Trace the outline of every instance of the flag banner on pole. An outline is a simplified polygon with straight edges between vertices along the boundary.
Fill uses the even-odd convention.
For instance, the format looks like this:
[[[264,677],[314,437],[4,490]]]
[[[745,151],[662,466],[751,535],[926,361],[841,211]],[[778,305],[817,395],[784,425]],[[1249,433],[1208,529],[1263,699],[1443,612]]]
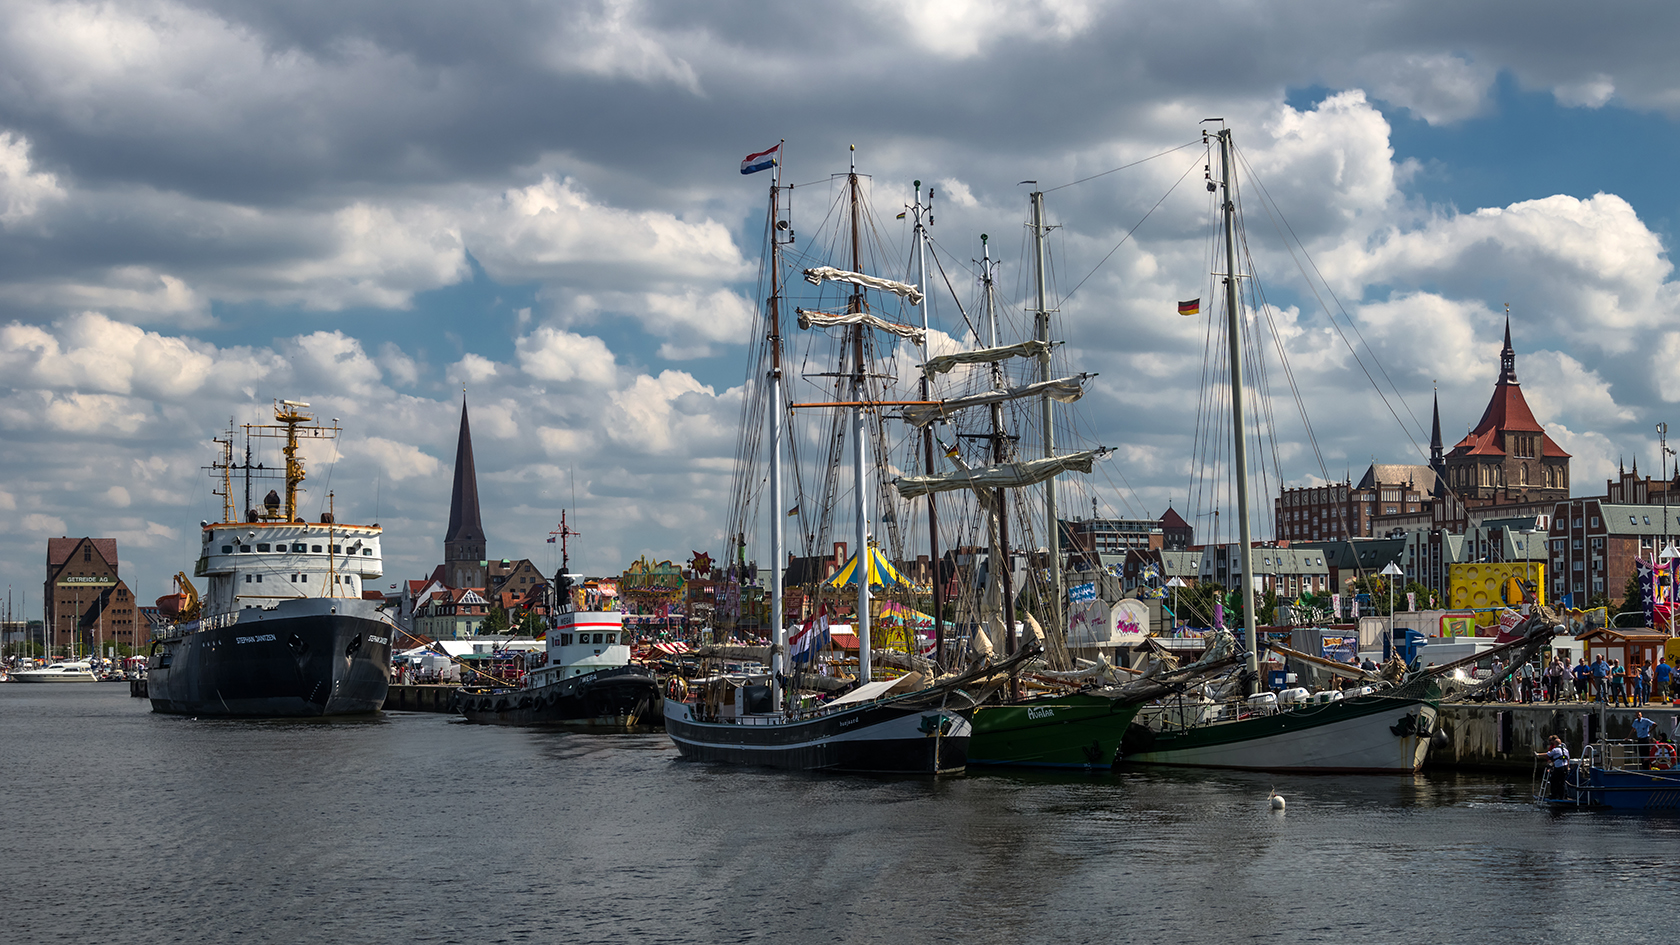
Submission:
[[[741,163],[741,174],[746,175],[776,167],[780,142],[777,145],[764,151],[748,155]]]
[[[1188,301],[1180,301],[1178,304],[1178,314],[1186,316],[1195,315],[1199,313],[1200,298],[1196,298]]]

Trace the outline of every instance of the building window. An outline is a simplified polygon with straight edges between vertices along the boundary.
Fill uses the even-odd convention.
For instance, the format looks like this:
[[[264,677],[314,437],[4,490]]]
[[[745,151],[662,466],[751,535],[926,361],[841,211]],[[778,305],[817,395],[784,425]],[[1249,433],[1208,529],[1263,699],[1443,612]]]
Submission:
[[[1600,520],[1598,516],[1593,516],[1590,521],[1593,528],[1598,528],[1600,524]]]

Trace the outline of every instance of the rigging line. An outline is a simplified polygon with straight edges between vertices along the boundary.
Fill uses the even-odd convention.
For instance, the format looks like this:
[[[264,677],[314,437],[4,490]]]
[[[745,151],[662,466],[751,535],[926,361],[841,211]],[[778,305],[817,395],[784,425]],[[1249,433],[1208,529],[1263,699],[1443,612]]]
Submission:
[[[1371,355],[1372,360],[1376,365],[1378,370],[1388,382],[1396,397],[1401,403],[1416,428],[1421,432],[1421,423],[1411,409],[1393,381],[1384,368],[1380,359],[1363,336],[1356,323],[1321,272],[1301,241],[1278,207],[1265,187],[1263,182],[1246,159],[1245,155],[1240,150],[1237,154],[1239,159],[1260,188],[1262,195],[1262,205],[1276,229],[1281,219],[1283,227],[1301,248],[1301,255],[1305,257],[1318,279],[1324,286],[1325,290],[1336,303],[1336,307],[1342,314],[1364,347]],[[1312,288],[1313,294],[1330,319],[1333,325],[1337,325],[1333,314],[1318,293],[1317,288],[1309,277],[1308,282]],[[1286,238],[1285,245],[1290,251],[1292,259],[1301,271],[1304,278],[1307,274],[1299,259],[1295,255],[1294,250]],[[1338,325],[1337,331],[1343,338],[1344,344],[1348,345],[1350,351],[1360,363],[1363,371],[1364,366],[1357,353],[1346,339]],[[1371,378],[1372,387],[1381,395],[1381,389],[1377,385],[1375,379]],[[1416,439],[1411,436],[1408,430],[1408,439],[1417,447]],[[1407,429],[1396,413],[1395,418],[1401,425],[1403,430]],[[1275,219],[1272,214],[1272,207],[1276,208],[1277,214]],[[1368,378],[1370,378],[1369,370],[1364,370]],[[1420,454],[1428,455],[1420,447]],[[1284,235],[1281,228],[1278,235]],[[1391,405],[1389,411],[1395,413]]]
[[[977,339],[981,336],[958,297],[953,285],[940,260],[938,252],[932,252],[931,255],[962,317],[972,336]]]
[[[1048,193],[1087,182],[1133,167],[1146,163],[1155,159],[1169,155],[1188,147],[1192,147],[1202,142],[1199,138],[1185,144],[1118,167],[1060,185],[1045,189],[1043,193]]]
[[[1184,172],[1173,185],[1150,209],[1096,265],[1074,288],[1061,298],[1060,303],[1064,304],[1120,249],[1165,201],[1194,169],[1194,164],[1201,162],[1199,156]]]

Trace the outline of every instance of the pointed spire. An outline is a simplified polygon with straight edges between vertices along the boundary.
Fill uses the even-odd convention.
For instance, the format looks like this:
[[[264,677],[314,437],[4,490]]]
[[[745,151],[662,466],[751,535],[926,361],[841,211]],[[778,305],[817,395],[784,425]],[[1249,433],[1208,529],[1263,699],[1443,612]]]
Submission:
[[[479,501],[466,400],[464,395],[461,415],[448,528],[445,538],[445,543],[461,541],[484,542],[485,538],[480,516]]]
[[[1434,399],[1430,455],[1430,465],[1438,469],[1442,463],[1444,450],[1439,413],[1438,388],[1434,394]]]
[[[1515,369],[1515,357],[1511,337],[1509,306],[1507,302],[1504,342],[1501,354],[1501,373],[1500,384],[1518,384]]]

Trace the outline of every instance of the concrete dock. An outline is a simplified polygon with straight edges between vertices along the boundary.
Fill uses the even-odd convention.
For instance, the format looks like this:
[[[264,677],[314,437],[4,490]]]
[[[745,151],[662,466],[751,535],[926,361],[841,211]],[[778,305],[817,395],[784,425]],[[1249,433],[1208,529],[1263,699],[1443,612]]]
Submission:
[[[451,706],[453,694],[461,687],[457,685],[435,685],[393,684],[388,687],[387,696],[382,708],[386,710],[396,710],[447,713],[453,711]]]
[[[1441,723],[1450,736],[1449,746],[1431,748],[1425,766],[1438,769],[1456,768],[1532,772],[1535,762],[1534,753],[1543,750],[1548,737],[1555,734],[1563,740],[1573,758],[1581,758],[1583,744],[1602,735],[1612,739],[1632,738],[1631,723],[1637,711],[1658,723],[1655,732],[1666,734],[1673,740],[1680,720],[1680,707],[1652,704],[1644,707],[1604,706],[1588,703],[1445,703],[1441,705]]]

